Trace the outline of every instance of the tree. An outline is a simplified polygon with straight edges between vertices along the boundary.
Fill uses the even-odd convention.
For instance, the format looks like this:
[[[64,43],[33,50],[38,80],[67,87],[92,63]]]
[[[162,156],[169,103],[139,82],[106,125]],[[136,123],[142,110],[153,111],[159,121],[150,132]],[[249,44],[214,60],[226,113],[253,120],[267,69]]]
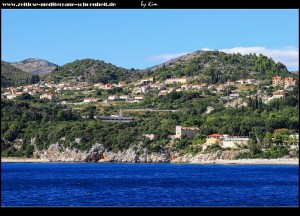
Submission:
[[[35,84],[39,82],[40,80],[39,75],[35,74],[37,75],[32,75],[31,80],[31,84]]]
[[[33,98],[30,94],[26,93],[25,93],[21,94],[21,95],[17,97],[17,99],[22,100],[31,100]]]
[[[52,108],[52,120],[56,120],[58,111],[59,109],[57,105],[54,105]]]
[[[258,145],[255,141],[254,139],[250,138],[248,144],[249,149],[252,155],[255,155],[260,153],[261,151],[261,150]]]
[[[88,118],[90,119],[94,119],[95,111],[96,111],[96,107],[94,106],[88,106],[86,109],[86,110],[88,113]]]
[[[30,158],[33,154],[34,150],[34,146],[29,144],[29,145],[26,146],[25,150],[25,154],[27,158]]]
[[[258,110],[261,111],[262,111],[263,104],[262,99],[260,96],[258,103]]]
[[[266,148],[269,148],[271,146],[272,142],[272,134],[269,132],[268,131],[265,135],[264,140],[263,138],[263,143]]]
[[[96,95],[99,96],[103,95],[102,94],[101,90],[99,89],[96,90]]]

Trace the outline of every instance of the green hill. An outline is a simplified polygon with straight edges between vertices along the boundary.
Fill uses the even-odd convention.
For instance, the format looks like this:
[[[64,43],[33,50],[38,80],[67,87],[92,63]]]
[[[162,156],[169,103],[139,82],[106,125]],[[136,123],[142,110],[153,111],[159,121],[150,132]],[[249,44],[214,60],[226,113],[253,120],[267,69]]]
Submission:
[[[1,87],[14,86],[18,86],[22,85],[27,84],[30,82],[32,75],[17,68],[13,66],[6,62],[2,61],[1,62]]]
[[[172,77],[189,76],[201,76],[201,78],[205,79],[210,83],[226,82],[228,79],[233,81],[244,78],[270,79],[272,76],[279,75],[284,77],[290,74],[285,66],[281,63],[275,63],[272,59],[262,55],[251,55],[232,54],[216,51],[198,51],[185,55],[170,61],[148,69],[147,70],[146,74],[154,76],[159,80],[161,80]]]
[[[118,67],[109,63],[103,61],[91,59],[84,59],[82,60],[77,60],[73,62],[66,64],[47,75],[45,79],[48,81],[53,81],[57,82],[62,81],[87,82],[95,83],[100,82],[104,83],[124,81],[132,81],[142,76],[139,70],[132,69],[128,70],[124,68]]]

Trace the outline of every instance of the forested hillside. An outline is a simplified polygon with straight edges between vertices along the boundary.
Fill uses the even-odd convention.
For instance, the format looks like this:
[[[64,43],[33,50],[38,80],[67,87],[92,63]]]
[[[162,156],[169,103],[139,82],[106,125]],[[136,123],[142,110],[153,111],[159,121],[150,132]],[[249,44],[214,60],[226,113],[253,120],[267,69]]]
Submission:
[[[89,59],[85,59],[81,60],[77,60],[71,63],[69,63],[61,67],[58,67],[58,69],[51,73],[46,77],[46,80],[51,81],[57,82],[62,81],[85,82],[98,83],[96,82],[109,83],[115,83],[121,81],[132,81],[141,77],[140,71],[133,69],[128,70],[123,68],[118,67],[109,63],[105,63],[104,61]]]
[[[163,80],[170,77],[193,76],[200,76],[201,81],[206,81],[209,83],[223,83],[228,80],[235,81],[242,78],[271,79],[274,75],[284,76],[288,76],[289,73],[286,67],[281,63],[275,63],[272,59],[262,55],[252,55],[230,54],[217,51],[207,51],[203,52],[198,51],[188,54],[156,67],[148,69],[146,74],[150,76],[154,76],[159,80]]]

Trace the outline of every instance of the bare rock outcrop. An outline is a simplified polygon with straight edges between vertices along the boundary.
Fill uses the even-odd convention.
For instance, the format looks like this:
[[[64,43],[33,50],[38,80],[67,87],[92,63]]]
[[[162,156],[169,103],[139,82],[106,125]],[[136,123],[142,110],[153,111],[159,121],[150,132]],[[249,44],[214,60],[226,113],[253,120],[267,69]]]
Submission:
[[[219,160],[231,160],[235,159],[238,155],[242,153],[249,152],[249,150],[240,150],[230,151],[228,150],[224,151],[218,150],[214,152],[208,153],[199,153],[195,155],[189,154],[181,155],[177,152],[164,151],[160,152],[150,152],[145,149],[140,149],[137,151],[132,148],[127,149],[122,151],[115,152],[106,150],[103,145],[98,143],[94,144],[88,151],[81,151],[77,149],[65,148],[61,146],[57,143],[51,145],[48,149],[42,152],[35,152],[34,156],[48,161],[59,162],[112,162],[145,163],[165,163],[169,162],[176,163],[213,163]]]

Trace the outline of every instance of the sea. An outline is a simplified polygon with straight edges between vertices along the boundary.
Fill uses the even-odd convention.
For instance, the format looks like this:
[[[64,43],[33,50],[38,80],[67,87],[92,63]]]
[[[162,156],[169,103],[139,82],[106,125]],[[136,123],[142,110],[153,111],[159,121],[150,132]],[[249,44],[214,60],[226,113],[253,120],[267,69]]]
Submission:
[[[16,163],[2,162],[1,167],[1,207],[47,207],[51,206],[58,207],[186,207],[258,207],[262,206],[269,207],[285,206],[299,207],[299,165],[227,165],[209,164],[205,165],[195,164],[147,164],[139,163],[135,164],[123,163]]]

